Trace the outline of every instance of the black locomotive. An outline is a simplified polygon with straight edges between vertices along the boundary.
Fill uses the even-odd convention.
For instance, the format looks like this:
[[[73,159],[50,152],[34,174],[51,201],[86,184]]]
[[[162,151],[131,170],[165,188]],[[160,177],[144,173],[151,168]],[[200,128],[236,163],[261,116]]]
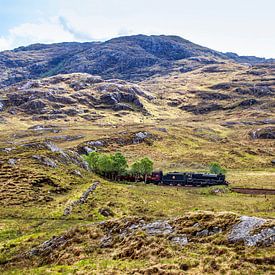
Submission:
[[[176,172],[172,172],[165,174],[161,171],[157,172],[153,172],[147,179],[147,183],[161,184],[165,185],[178,186],[201,186],[224,185],[228,185],[228,183],[225,179],[225,175],[221,174],[212,174],[202,173]]]

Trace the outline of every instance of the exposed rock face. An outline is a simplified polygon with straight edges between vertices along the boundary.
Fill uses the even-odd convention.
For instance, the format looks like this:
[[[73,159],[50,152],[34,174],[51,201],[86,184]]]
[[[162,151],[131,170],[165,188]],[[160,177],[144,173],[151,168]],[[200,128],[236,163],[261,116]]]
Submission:
[[[142,100],[149,100],[154,99],[152,95],[146,91],[142,90],[138,85],[119,80],[105,81],[99,77],[86,74],[73,74],[71,75],[59,75],[49,78],[45,78],[38,81],[34,81],[16,85],[9,89],[5,90],[5,96],[7,97],[6,104],[7,111],[14,113],[23,112],[27,114],[32,115],[34,120],[49,119],[54,119],[77,116],[89,115],[96,119],[100,117],[93,113],[95,109],[111,109],[115,111],[125,110],[141,112],[147,115],[147,111],[143,105]]]
[[[275,139],[275,127],[268,127],[264,128],[258,129],[257,130],[250,132],[250,136],[254,139]]]
[[[55,161],[47,157],[42,156],[38,155],[33,155],[33,158],[38,160],[41,164],[54,168],[56,168],[58,166]]]
[[[232,231],[231,231],[228,238],[231,242],[243,241],[246,245],[251,246],[259,245],[262,244],[269,245],[274,243],[275,241],[275,227],[267,228],[265,228],[261,230],[257,233],[253,233],[254,230],[261,227],[267,221],[264,219],[262,219],[254,217],[243,216],[240,218],[241,222],[233,226]]]

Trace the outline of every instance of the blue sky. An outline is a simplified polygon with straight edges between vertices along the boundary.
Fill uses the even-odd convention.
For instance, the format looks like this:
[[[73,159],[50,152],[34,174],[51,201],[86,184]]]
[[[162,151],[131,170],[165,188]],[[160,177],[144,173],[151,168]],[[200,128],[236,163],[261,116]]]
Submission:
[[[223,52],[232,51],[242,55],[254,55],[275,58],[275,0],[137,0],[4,0],[0,0],[0,51],[34,43],[48,43],[68,41],[84,41],[105,40],[116,36],[138,34],[169,34],[178,35],[197,43]]]

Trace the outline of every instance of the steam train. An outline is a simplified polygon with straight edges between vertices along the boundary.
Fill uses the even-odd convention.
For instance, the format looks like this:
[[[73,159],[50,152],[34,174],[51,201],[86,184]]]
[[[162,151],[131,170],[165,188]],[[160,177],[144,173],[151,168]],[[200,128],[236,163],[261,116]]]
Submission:
[[[164,175],[162,171],[158,171],[160,172],[154,172],[149,176],[148,176],[146,181],[147,183],[160,184],[174,186],[198,186],[205,187],[203,186],[222,185],[228,185],[228,183],[225,179],[225,175],[219,174],[196,173],[184,172],[170,172]]]

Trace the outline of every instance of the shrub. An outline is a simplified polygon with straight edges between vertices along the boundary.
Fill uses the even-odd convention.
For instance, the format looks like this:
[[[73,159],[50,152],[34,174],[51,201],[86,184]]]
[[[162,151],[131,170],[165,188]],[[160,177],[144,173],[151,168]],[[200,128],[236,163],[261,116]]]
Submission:
[[[226,172],[226,170],[225,169],[221,167],[219,163],[213,162],[214,163],[210,163],[209,167],[210,173],[217,174],[225,174]]]

